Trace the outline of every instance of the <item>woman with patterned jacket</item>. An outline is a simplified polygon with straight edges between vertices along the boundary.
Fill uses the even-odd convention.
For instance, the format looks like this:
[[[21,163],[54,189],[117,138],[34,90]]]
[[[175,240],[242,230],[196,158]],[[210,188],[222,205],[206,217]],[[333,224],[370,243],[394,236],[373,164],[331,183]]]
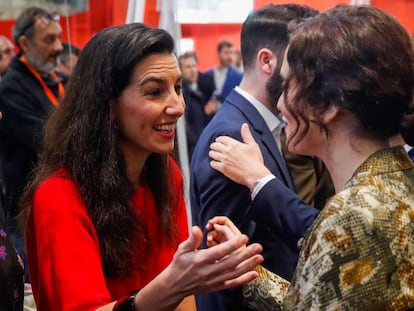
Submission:
[[[391,16],[374,7],[339,6],[303,23],[293,30],[280,73],[284,80],[284,92],[277,105],[283,115],[289,150],[296,153],[317,156],[325,163],[333,179],[336,193],[328,202],[301,241],[300,257],[291,283],[259,266],[260,277],[244,286],[244,297],[250,308],[257,310],[321,310],[405,310],[414,309],[414,166],[402,146],[390,146],[388,139],[402,130],[401,124],[405,124],[404,131],[414,129],[410,123],[409,106],[413,99],[414,75],[414,56],[410,39],[404,28]],[[270,178],[248,129],[245,124],[242,128],[244,144],[227,137],[218,138],[211,146],[212,166],[228,176],[258,192],[256,199],[262,199],[258,187],[272,187],[272,181],[264,183],[262,177]],[[210,221],[209,226],[215,229],[208,237],[211,245],[240,233],[227,218],[219,217]],[[274,225],[282,228],[283,222]]]

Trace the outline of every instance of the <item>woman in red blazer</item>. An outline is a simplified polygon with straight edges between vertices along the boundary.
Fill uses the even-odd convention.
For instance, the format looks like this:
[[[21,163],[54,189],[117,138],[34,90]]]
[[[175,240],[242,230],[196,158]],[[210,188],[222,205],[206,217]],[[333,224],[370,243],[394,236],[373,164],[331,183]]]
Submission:
[[[175,56],[173,39],[166,31],[150,28],[142,24],[129,24],[104,30],[91,39],[82,52],[76,67],[68,83],[65,97],[48,121],[45,131],[44,148],[34,177],[23,198],[23,203],[30,277],[38,310],[179,310],[194,310],[193,293],[219,289],[249,281],[258,274],[249,270],[261,261],[260,246],[254,245],[240,252],[233,252],[247,242],[247,238],[239,236],[224,247],[209,251],[196,251],[203,237],[199,228],[194,228],[189,239],[181,172],[169,154],[174,148],[176,122],[183,113],[185,106],[181,90],[181,76]]]

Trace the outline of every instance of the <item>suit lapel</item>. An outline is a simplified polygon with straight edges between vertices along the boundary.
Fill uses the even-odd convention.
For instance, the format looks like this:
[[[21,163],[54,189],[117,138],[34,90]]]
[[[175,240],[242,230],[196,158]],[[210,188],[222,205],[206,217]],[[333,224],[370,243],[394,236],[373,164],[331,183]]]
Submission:
[[[289,188],[294,189],[294,185],[285,160],[279,149],[276,144],[275,140],[272,134],[265,123],[265,128],[262,133],[262,137],[261,137],[263,145],[268,149],[269,153],[277,164],[279,170],[282,176],[284,182]]]
[[[276,143],[272,134],[262,117],[253,105],[247,101],[247,99],[240,95],[240,94],[233,90],[227,98],[226,103],[233,105],[242,113],[250,127],[257,143],[258,143],[260,147],[266,149],[267,153],[263,154],[265,165],[280,179],[290,188],[294,190],[294,185],[286,163],[276,144]]]

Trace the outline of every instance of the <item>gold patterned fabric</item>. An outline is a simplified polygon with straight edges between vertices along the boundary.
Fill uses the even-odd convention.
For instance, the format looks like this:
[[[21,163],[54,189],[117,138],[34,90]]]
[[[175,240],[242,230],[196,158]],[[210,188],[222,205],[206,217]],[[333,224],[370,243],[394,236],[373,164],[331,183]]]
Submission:
[[[297,267],[291,284],[261,267],[258,267],[259,277],[244,286],[245,304],[256,310],[278,310],[279,306],[284,310],[414,310],[414,166],[401,146],[382,150],[371,155],[359,168],[339,193],[330,199],[305,236]]]

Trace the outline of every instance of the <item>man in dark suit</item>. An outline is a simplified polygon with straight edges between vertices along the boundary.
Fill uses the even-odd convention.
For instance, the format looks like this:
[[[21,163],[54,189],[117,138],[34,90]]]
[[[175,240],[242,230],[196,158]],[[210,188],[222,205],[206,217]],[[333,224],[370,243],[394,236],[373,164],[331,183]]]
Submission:
[[[299,5],[269,5],[254,12],[243,24],[241,35],[241,49],[244,67],[244,75],[239,87],[232,91],[200,137],[194,152],[191,164],[190,191],[193,224],[204,228],[208,220],[217,215],[225,215],[230,217],[236,225],[254,241],[263,244],[264,267],[289,280],[292,278],[298,255],[297,243],[311,224],[318,213],[316,209],[310,207],[295,194],[293,182],[281,152],[280,136],[283,124],[277,117],[276,104],[282,90],[280,71],[284,53],[288,43],[288,22],[297,21],[309,16],[316,15],[317,11]],[[277,178],[268,184],[276,185],[276,191],[272,185],[272,197],[276,199],[271,202],[265,199],[268,187],[264,187],[253,201],[248,189],[233,182],[210,167],[208,152],[210,144],[219,136],[226,135],[240,139],[240,128],[243,123],[248,123],[264,157],[264,163]],[[219,310],[244,310],[241,288],[216,293],[196,296],[198,311]],[[266,217],[273,217],[272,221],[267,222]],[[268,223],[279,225],[270,227]]]
[[[16,217],[19,212],[19,201],[28,179],[38,160],[38,153],[41,148],[43,133],[43,127],[48,115],[52,112],[64,93],[64,88],[55,71],[58,55],[63,49],[60,39],[62,32],[59,22],[59,16],[55,13],[50,13],[41,8],[31,7],[22,11],[16,20],[13,32],[13,39],[19,48],[19,52],[13,59],[10,67],[0,84],[0,105],[3,115],[3,119],[0,123],[0,167],[5,189],[4,203],[5,207],[7,226],[11,239],[20,255],[24,258],[24,241],[18,226]]]
[[[205,99],[214,99],[215,86],[213,77],[212,76],[202,72],[198,71],[198,75],[197,84],[199,89],[203,94]]]

